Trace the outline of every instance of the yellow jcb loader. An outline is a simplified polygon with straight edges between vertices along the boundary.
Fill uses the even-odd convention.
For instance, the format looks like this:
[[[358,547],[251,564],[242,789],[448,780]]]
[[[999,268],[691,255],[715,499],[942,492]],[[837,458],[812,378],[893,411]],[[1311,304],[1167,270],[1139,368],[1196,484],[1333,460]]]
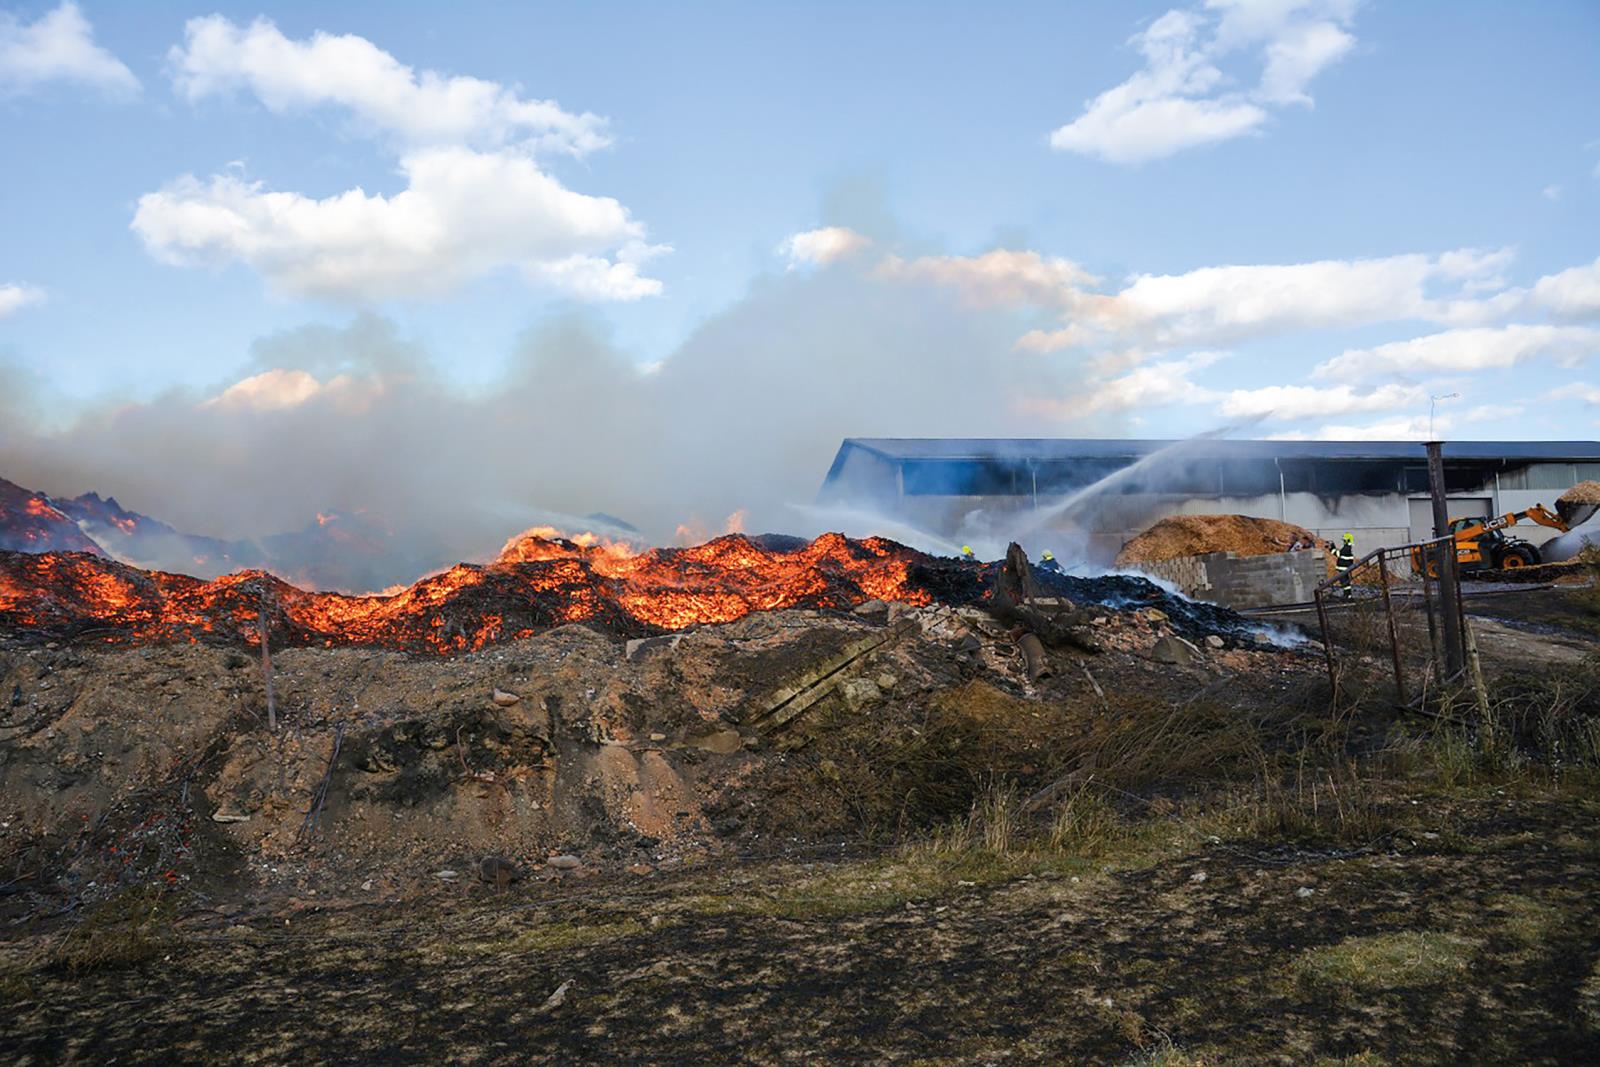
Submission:
[[[1554,513],[1539,503],[1523,511],[1509,513],[1490,519],[1473,517],[1453,519],[1449,526],[1456,548],[1458,570],[1463,573],[1488,569],[1508,569],[1536,565],[1542,562],[1538,548],[1523,539],[1505,534],[1506,529],[1526,520],[1566,533],[1595,514],[1596,504],[1569,505],[1560,503],[1561,514]],[[1429,559],[1426,570],[1430,577],[1438,577],[1438,559]],[[1413,566],[1423,569],[1419,550],[1413,549]]]

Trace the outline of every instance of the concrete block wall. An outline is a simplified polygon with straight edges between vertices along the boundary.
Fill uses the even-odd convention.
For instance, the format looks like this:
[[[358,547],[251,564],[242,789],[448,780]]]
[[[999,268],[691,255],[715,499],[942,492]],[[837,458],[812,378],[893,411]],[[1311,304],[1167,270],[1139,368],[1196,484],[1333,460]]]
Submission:
[[[1323,552],[1316,550],[1243,557],[1231,552],[1211,553],[1137,565],[1134,569],[1168,580],[1190,596],[1235,608],[1250,608],[1311,601],[1315,586],[1327,576],[1327,564]]]

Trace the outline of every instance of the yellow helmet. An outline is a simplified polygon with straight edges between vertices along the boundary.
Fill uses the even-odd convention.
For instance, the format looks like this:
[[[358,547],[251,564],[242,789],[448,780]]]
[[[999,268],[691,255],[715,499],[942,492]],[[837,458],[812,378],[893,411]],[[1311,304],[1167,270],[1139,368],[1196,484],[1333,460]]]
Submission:
[[[1353,533],[1347,531],[1343,536],[1343,540],[1347,543],[1353,543],[1354,540]]]
[[[963,545],[961,548],[962,555],[969,556],[974,555],[973,549],[968,545]]]
[[[1055,558],[1053,552],[1047,549],[1043,551],[1041,558],[1044,560],[1052,560]]]

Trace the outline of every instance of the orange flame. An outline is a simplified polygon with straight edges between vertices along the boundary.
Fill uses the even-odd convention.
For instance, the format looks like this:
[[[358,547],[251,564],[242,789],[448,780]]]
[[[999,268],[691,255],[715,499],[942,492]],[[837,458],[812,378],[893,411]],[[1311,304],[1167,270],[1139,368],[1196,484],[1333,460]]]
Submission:
[[[273,639],[291,644],[368,645],[440,653],[466,652],[568,623],[588,623],[619,634],[643,634],[735,620],[752,612],[795,607],[846,608],[872,598],[927,605],[933,593],[912,578],[913,566],[936,562],[905,546],[878,537],[854,541],[837,533],[776,547],[737,534],[696,546],[642,551],[592,538],[588,544],[531,531],[509,542],[500,559],[487,566],[461,564],[395,591],[369,597],[305,591],[253,570],[210,581],[138,569],[82,553],[0,554],[0,628],[70,636],[92,630],[111,640],[255,640],[260,591],[268,589]],[[983,594],[980,568],[944,560],[943,587],[973,599]]]

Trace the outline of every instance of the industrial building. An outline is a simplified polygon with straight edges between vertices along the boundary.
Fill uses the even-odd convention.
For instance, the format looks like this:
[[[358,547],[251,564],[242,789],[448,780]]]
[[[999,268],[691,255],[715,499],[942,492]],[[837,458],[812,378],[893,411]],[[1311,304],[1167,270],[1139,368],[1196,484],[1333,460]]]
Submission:
[[[1160,518],[1175,514],[1231,513],[1283,520],[1309,528],[1328,540],[1352,531],[1362,552],[1432,536],[1425,447],[1417,442],[1359,441],[1032,439],[848,439],[843,441],[819,494],[819,505],[866,510],[951,541],[981,541],[1025,531],[1036,544],[1048,541],[1091,562],[1107,562],[1125,541]],[[1553,500],[1580,480],[1600,479],[1600,441],[1447,442],[1443,448],[1451,517],[1497,515]],[[1535,525],[1517,532],[1537,545],[1555,532]]]

